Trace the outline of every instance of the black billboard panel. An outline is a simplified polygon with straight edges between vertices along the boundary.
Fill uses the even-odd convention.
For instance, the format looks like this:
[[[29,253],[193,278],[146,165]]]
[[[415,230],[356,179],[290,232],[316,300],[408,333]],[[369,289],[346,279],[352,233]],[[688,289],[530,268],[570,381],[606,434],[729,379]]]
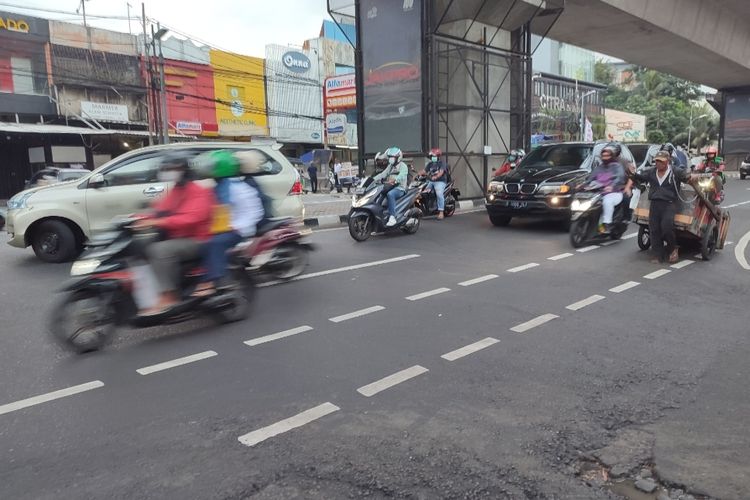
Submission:
[[[722,154],[750,153],[750,94],[728,94],[726,98],[724,124],[724,138]]]
[[[396,145],[406,152],[421,152],[422,145],[422,0],[359,0],[358,19],[362,65],[364,144],[364,154],[372,154]]]

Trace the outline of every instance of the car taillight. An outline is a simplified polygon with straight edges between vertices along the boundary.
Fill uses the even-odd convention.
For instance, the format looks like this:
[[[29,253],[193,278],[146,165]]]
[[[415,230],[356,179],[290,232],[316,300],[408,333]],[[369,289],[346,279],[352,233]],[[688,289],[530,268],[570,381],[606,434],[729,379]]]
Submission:
[[[300,182],[299,176],[294,183],[289,193],[289,195],[302,195],[303,193],[303,189],[301,181]]]

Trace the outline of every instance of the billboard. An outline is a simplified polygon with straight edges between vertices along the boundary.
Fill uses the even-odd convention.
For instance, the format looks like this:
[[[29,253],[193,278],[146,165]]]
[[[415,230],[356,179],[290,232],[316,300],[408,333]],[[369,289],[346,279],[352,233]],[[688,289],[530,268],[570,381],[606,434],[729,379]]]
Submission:
[[[210,50],[210,61],[213,74],[214,91],[216,102],[216,121],[219,135],[227,137],[246,137],[254,135],[268,135],[264,78],[264,63],[263,59],[216,50]]]
[[[373,0],[360,0],[357,22],[360,28],[361,66],[363,98],[362,108],[365,139],[364,154],[372,154],[394,145],[406,152],[421,152],[422,145],[422,0],[385,1]]]
[[[326,78],[324,86],[324,109],[326,129],[326,143],[332,145],[353,146],[357,144],[356,88],[355,74],[349,74]]]
[[[727,154],[750,153],[750,94],[731,94],[727,96],[725,103],[724,124],[724,140],[721,154]]]
[[[606,132],[606,137],[610,140],[625,142],[642,142],[646,141],[646,118],[644,115],[629,113],[617,110],[605,108]]]

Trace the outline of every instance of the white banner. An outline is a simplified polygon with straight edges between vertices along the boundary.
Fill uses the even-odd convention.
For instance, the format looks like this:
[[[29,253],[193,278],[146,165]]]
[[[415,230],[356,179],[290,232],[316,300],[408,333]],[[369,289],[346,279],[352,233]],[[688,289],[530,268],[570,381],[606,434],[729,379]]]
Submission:
[[[81,101],[81,110],[84,118],[91,118],[96,120],[118,122],[128,122],[128,107],[124,105],[84,101]]]

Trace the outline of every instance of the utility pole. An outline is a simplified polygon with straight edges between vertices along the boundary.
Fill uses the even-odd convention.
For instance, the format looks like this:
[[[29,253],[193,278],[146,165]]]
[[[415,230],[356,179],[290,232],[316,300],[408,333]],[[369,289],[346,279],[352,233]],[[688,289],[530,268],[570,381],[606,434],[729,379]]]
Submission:
[[[79,10],[80,9],[82,10],[83,20],[84,27],[87,27],[87,22],[85,4],[86,0],[80,0]],[[77,11],[78,13],[78,8]]]
[[[159,50],[160,80],[160,90],[163,136],[163,144],[169,144],[169,127],[167,111],[167,102],[165,88],[165,75],[164,60],[162,48],[162,38],[166,32],[160,26],[157,22],[157,35]]]
[[[148,48],[148,38],[146,22],[145,7],[145,3],[142,3],[142,24],[144,40],[144,62],[147,72],[148,84],[147,88],[148,92],[147,97],[147,117],[148,129],[149,145],[153,145],[154,142],[152,132],[152,124],[151,120],[153,116],[152,109],[153,102],[151,89],[152,87],[152,73],[151,60]]]
[[[132,36],[131,21],[130,10],[132,6],[131,5],[130,3],[126,3],[127,9],[128,24],[128,28],[129,34],[131,34]]]

